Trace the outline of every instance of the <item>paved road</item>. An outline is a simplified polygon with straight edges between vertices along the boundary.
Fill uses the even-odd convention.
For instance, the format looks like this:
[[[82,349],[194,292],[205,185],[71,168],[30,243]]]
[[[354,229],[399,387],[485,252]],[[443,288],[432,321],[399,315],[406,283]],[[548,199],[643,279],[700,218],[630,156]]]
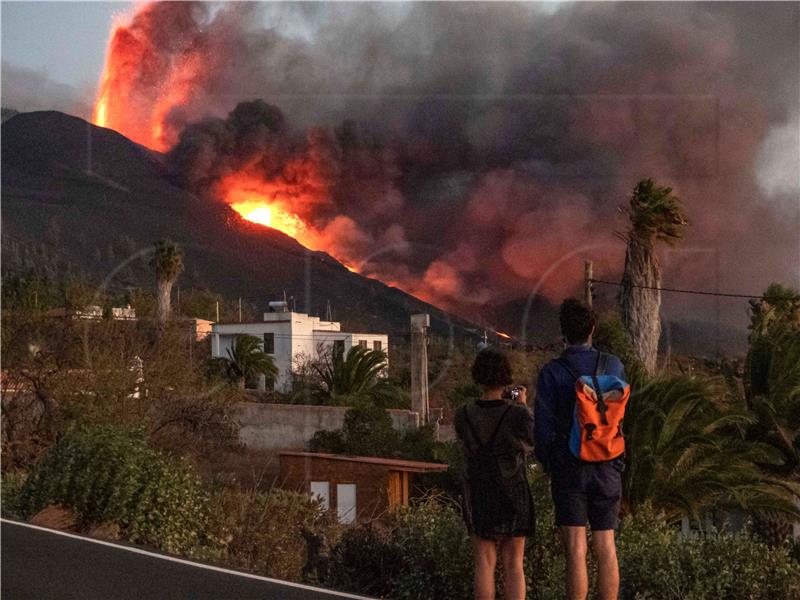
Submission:
[[[165,556],[135,547],[107,543],[69,534],[62,534],[2,519],[1,587],[3,600],[284,600],[338,600],[363,597],[277,581]]]

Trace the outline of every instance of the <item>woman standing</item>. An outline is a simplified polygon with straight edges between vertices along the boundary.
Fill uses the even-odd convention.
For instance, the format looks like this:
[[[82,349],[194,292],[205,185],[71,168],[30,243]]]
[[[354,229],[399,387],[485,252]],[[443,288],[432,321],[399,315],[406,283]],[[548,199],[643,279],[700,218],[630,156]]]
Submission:
[[[534,532],[534,507],[526,476],[526,457],[533,449],[532,415],[526,404],[526,389],[517,386],[518,397],[507,402],[503,397],[503,390],[512,383],[512,371],[507,357],[497,350],[484,349],[477,356],[472,369],[473,380],[482,388],[482,398],[457,410],[455,417],[455,429],[462,446],[467,467],[464,482],[463,516],[473,542],[475,570],[474,582],[475,598],[479,600],[493,600],[495,593],[494,573],[499,549],[504,575],[506,600],[524,600],[526,591],[523,563],[525,538]]]

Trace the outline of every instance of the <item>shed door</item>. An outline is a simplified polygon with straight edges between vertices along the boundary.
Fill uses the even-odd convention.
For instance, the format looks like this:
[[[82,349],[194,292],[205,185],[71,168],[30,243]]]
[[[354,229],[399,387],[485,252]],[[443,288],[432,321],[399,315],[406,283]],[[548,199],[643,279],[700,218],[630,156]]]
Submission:
[[[356,498],[356,484],[337,484],[337,512],[338,518],[341,523],[353,523],[356,518],[357,509]]]
[[[402,472],[398,471],[389,471],[388,493],[389,495],[389,508],[394,509],[401,505],[403,498],[402,494],[403,490],[402,481]]]

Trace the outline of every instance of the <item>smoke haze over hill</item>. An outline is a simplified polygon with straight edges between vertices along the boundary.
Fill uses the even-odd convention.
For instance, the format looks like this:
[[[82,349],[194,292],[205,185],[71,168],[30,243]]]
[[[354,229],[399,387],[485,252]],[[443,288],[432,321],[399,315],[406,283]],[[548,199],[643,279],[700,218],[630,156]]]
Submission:
[[[302,220],[306,239],[361,271],[472,318],[492,312],[489,307],[540,292],[553,302],[577,290],[584,259],[593,259],[600,278],[618,278],[625,250],[613,234],[626,226],[617,211],[638,179],[648,176],[672,186],[684,201],[691,223],[685,243],[664,255],[665,285],[759,293],[772,279],[797,286],[800,257],[800,128],[800,5],[792,3],[623,3],[551,5],[462,3],[364,4],[149,4],[139,8],[124,40],[136,54],[135,77],[123,87],[130,99],[116,129],[137,141],[166,150],[176,177],[189,187],[230,201],[233,175],[269,192]],[[704,299],[668,297],[667,311],[690,309],[701,318],[718,307]],[[726,322],[742,321],[743,303],[724,301],[720,309]]]

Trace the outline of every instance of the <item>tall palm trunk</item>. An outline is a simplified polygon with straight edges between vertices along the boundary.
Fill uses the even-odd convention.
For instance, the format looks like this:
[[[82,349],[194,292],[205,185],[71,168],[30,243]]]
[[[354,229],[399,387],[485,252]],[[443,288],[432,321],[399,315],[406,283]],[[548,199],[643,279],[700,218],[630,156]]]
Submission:
[[[157,324],[162,328],[170,318],[171,314],[171,291],[174,283],[174,279],[162,278],[157,279],[157,309],[156,314]]]
[[[661,284],[660,266],[654,252],[652,239],[644,239],[632,234],[628,239],[624,269],[618,299],[622,312],[622,320],[631,335],[634,352],[651,376],[656,370],[658,354],[658,345],[661,333],[660,309],[661,303],[660,290],[647,288],[660,288]]]

